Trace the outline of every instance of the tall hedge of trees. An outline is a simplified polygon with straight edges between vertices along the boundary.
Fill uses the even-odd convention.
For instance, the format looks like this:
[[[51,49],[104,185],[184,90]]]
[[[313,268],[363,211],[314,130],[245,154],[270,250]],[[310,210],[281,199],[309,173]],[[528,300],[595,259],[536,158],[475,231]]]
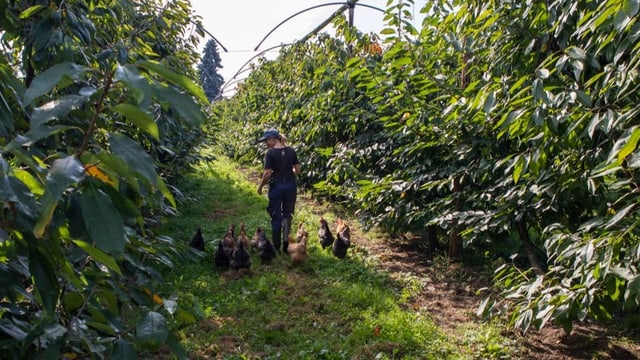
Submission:
[[[247,139],[257,137],[265,126],[276,126],[289,135],[291,143],[298,148],[305,169],[302,181],[317,193],[352,208],[365,223],[397,231],[415,231],[434,245],[446,245],[450,256],[462,255],[469,248],[484,249],[490,259],[503,259],[495,274],[495,286],[478,311],[485,315],[505,314],[519,329],[539,328],[554,320],[570,331],[574,322],[590,318],[601,320],[622,319],[630,326],[638,326],[640,304],[638,182],[640,128],[638,124],[639,0],[557,1],[476,1],[438,0],[427,2],[421,11],[428,16],[417,30],[411,21],[410,0],[388,6],[382,39],[350,28],[343,17],[336,20],[337,36],[320,35],[309,42],[283,48],[277,60],[260,62],[232,98],[218,104],[214,110],[229,128],[225,150],[240,161],[259,162],[261,149]]]
[[[187,294],[177,294],[157,289],[164,273],[183,255],[174,241],[156,232],[160,218],[176,211],[172,180],[194,159],[194,147],[200,142],[205,115],[200,108],[209,102],[201,88],[188,79],[195,79],[196,47],[202,35],[200,20],[191,13],[189,3],[181,0],[109,1],[80,1],[0,0],[0,133],[0,359],[97,357],[129,360],[167,346],[180,358],[187,357],[172,331],[195,321],[201,313]]]

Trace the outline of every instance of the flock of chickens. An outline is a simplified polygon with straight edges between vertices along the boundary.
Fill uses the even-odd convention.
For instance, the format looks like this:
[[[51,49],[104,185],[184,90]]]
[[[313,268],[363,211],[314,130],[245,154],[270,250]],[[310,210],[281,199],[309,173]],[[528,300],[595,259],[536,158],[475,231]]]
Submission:
[[[272,242],[268,239],[265,230],[257,228],[253,237],[249,238],[246,232],[244,222],[240,222],[240,230],[236,236],[235,224],[230,224],[224,236],[218,243],[214,256],[214,263],[217,268],[249,269],[251,265],[251,253],[257,252],[263,264],[269,264],[276,255],[276,250]],[[331,248],[333,255],[340,259],[344,259],[351,244],[350,228],[342,218],[336,218],[336,237],[332,233],[326,220],[322,216],[319,223],[318,238],[322,249]],[[303,222],[298,225],[295,241],[289,233],[287,252],[293,264],[301,266],[308,258],[307,244],[309,235]],[[198,228],[189,245],[200,251],[205,251],[205,244],[201,229]]]

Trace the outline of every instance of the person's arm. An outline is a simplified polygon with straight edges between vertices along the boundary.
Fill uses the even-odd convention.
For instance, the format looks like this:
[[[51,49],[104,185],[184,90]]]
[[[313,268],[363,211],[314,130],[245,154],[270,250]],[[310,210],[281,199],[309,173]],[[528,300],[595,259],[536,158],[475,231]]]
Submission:
[[[261,195],[262,193],[263,186],[267,184],[268,183],[273,172],[273,170],[271,169],[265,169],[260,183],[257,190],[257,193]]]
[[[295,164],[294,163],[293,170],[294,174],[299,175],[300,175],[301,171],[301,167],[299,163]]]

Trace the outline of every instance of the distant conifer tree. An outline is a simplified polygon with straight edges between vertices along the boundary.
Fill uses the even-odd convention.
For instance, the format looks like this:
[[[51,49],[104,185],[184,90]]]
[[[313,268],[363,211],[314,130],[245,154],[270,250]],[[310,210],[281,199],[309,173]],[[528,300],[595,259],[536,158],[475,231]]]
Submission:
[[[198,68],[201,85],[209,101],[212,102],[221,99],[222,94],[220,92],[221,88],[224,83],[223,77],[218,73],[218,69],[223,67],[221,64],[221,59],[218,50],[217,43],[213,40],[209,40],[204,47],[204,54]]]

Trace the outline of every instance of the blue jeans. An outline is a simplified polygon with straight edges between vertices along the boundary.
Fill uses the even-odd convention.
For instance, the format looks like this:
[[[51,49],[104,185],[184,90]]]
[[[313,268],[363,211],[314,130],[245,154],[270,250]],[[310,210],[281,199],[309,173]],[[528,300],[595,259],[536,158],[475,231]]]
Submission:
[[[289,181],[287,182],[275,182],[270,184],[268,195],[269,204],[268,202],[267,210],[271,218],[271,223],[272,231],[280,231],[282,227],[282,219],[291,219],[294,213],[297,193],[296,181]]]

